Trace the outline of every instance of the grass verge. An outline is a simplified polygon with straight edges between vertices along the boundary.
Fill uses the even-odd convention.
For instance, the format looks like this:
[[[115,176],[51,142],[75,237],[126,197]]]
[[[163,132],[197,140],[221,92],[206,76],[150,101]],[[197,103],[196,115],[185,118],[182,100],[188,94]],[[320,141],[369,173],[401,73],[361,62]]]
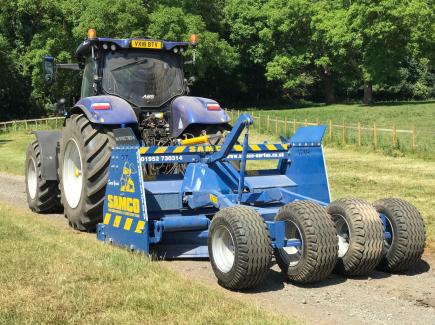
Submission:
[[[29,131],[18,131],[20,132],[6,133],[0,134],[0,170],[6,172],[14,174],[23,174],[24,172],[25,155],[28,144],[32,142],[36,137]]]
[[[224,323],[255,324],[266,324],[289,323],[289,321],[229,297],[213,289],[205,287],[186,277],[181,277],[163,266],[151,262],[144,256],[99,243],[94,237],[59,227],[46,217],[42,217],[13,206],[0,204],[0,245],[2,252],[0,263],[0,324],[50,323],[55,324],[71,323],[100,324],[161,324],[220,324]]]

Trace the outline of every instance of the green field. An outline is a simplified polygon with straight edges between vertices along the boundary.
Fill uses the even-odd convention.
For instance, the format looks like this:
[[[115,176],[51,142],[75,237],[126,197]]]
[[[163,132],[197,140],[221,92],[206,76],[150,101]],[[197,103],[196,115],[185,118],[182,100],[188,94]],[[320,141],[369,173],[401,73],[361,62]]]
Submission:
[[[181,276],[139,254],[134,254],[127,251],[97,242],[96,236],[77,232],[55,223],[50,217],[38,216],[15,206],[0,204],[0,245],[2,252],[0,260],[0,324],[63,324],[68,323],[91,324],[266,324],[290,324],[290,320],[276,316],[254,306],[245,304],[214,289],[198,284],[187,275]]]
[[[324,141],[329,145],[333,144],[336,148],[350,147],[356,150],[357,138],[357,126],[359,121],[362,128],[373,128],[375,123],[377,129],[378,147],[374,150],[373,139],[373,130],[362,130],[362,150],[378,151],[390,156],[411,156],[435,161],[435,102],[411,102],[399,104],[395,103],[370,106],[354,104],[344,105],[322,105],[300,108],[271,107],[265,108],[248,108],[243,110],[254,114],[257,118],[254,126],[264,131],[270,129],[268,133],[277,134],[274,119],[284,121],[287,117],[288,123],[287,135],[292,134],[292,121],[318,123],[329,125],[330,119],[334,125],[333,132],[333,138],[329,139],[329,129]],[[380,129],[392,129],[397,128],[397,140],[394,144],[391,131],[384,131]],[[416,147],[412,149],[412,130],[415,126],[416,133]],[[278,134],[285,134],[284,123],[278,123]],[[339,125],[346,125],[345,137],[347,141],[343,142],[343,129]],[[267,116],[272,120],[267,128]],[[401,132],[401,130],[408,130],[411,132]],[[257,117],[261,115],[261,122]]]
[[[247,110],[258,111],[265,115],[269,114],[275,116],[285,117],[286,116],[290,119],[294,118],[300,121],[308,120],[314,122],[318,119],[321,121],[326,121],[330,119],[337,123],[344,121],[351,125],[360,122],[364,125],[373,125],[374,122],[380,127],[390,128],[394,125],[399,129],[411,129],[414,124],[418,131],[435,133],[435,102],[407,102],[398,104],[394,103],[382,104],[371,106],[356,104],[320,105],[308,107],[287,109],[280,107],[276,109],[273,107],[261,109],[257,108],[248,108]]]

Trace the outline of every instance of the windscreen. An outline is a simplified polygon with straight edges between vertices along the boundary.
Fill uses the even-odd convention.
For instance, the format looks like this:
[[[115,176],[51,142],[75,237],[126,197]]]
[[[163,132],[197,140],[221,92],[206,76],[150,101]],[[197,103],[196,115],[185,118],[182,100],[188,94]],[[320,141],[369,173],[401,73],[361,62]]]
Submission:
[[[184,77],[183,75],[181,57],[167,52],[136,51],[123,51],[108,53],[105,58],[102,88],[109,94],[116,95],[128,101],[138,107],[158,107],[174,97],[183,93],[184,87]]]

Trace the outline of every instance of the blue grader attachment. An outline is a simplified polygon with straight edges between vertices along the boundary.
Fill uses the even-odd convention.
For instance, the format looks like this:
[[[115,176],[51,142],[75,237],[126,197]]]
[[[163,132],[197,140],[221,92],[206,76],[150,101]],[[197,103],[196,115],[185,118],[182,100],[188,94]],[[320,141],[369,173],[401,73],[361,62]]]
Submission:
[[[387,222],[384,215],[362,200],[352,199],[339,199],[332,205],[322,145],[325,126],[311,126],[299,128],[290,139],[281,138],[282,143],[249,144],[249,127],[254,121],[250,115],[244,114],[239,118],[221,146],[205,145],[154,147],[142,147],[130,128],[115,129],[116,146],[113,148],[103,214],[103,222],[98,225],[97,234],[99,240],[162,258],[210,258],[213,269],[220,283],[227,288],[239,290],[256,286],[264,279],[271,264],[273,253],[278,264],[291,280],[298,282],[311,282],[324,279],[335,269],[349,275],[366,273],[371,270],[385,258],[385,245],[391,242],[393,223]],[[373,240],[355,263],[351,235],[357,236],[358,218],[346,218],[350,211],[362,215],[367,221],[361,221]],[[170,174],[152,175],[148,172],[151,164],[164,164],[184,167],[183,172]],[[269,159],[277,163],[274,169],[247,170],[247,161],[256,160],[256,166]]]

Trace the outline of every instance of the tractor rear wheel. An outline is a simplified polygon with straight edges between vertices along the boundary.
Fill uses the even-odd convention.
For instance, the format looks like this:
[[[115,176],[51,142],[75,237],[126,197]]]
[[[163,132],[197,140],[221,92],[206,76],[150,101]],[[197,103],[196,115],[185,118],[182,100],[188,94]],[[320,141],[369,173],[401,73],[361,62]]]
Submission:
[[[342,198],[331,203],[328,207],[328,212],[335,224],[339,245],[339,251],[337,264],[336,268],[337,272],[348,275],[362,275],[367,274],[373,270],[379,263],[382,257],[383,237],[383,230],[382,223],[376,210],[367,202],[361,199],[349,198]]]
[[[333,270],[337,259],[337,238],[335,234],[334,224],[326,212],[325,208],[316,203],[309,201],[299,201],[285,205],[281,208],[275,218],[275,221],[285,221],[285,234],[286,240],[296,239],[301,241],[301,245],[296,247],[286,247],[275,250],[275,257],[278,264],[282,271],[293,281],[299,283],[310,283],[323,280],[327,278]]]
[[[375,201],[374,206],[378,212],[383,215],[384,228],[391,233],[391,238],[384,240],[384,252],[383,257],[378,267],[379,269],[390,272],[396,272],[405,271],[414,265],[420,260],[424,250],[425,238],[425,232],[423,219],[420,213],[415,206],[403,200],[396,198],[387,198]]]
[[[61,199],[64,209],[65,216],[67,217],[71,226],[76,229],[83,231],[94,231],[98,223],[102,221],[102,212],[106,186],[108,179],[108,168],[111,156],[111,152],[114,142],[113,134],[111,129],[100,125],[94,125],[82,114],[75,114],[66,120],[66,124],[63,130],[60,143],[59,168]]]
[[[42,178],[41,171],[41,152],[39,144],[37,140],[28,145],[25,164],[25,176],[27,200],[29,207],[32,211],[40,213],[53,212],[58,212],[61,208],[59,196],[58,182],[45,180]]]
[[[270,266],[272,255],[272,247],[267,226],[259,213],[252,208],[245,206],[232,206],[219,211],[213,218],[209,231],[208,242],[208,248],[211,264],[219,283],[224,287],[233,290],[237,290],[246,289],[254,287],[262,282],[268,273]]]

